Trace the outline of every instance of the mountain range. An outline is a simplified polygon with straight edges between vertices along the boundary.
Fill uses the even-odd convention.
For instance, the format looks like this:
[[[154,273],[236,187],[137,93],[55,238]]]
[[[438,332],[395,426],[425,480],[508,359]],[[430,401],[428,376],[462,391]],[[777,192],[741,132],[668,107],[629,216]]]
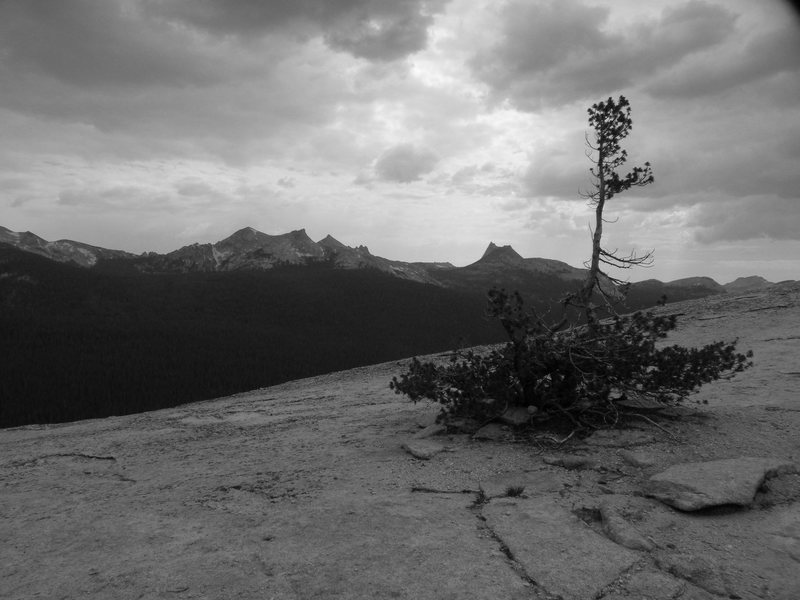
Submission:
[[[138,255],[120,250],[112,250],[70,240],[48,241],[30,232],[14,232],[0,225],[0,243],[4,243],[58,262],[75,264],[86,268],[127,266],[141,273],[182,273],[268,270],[285,266],[325,265],[337,269],[372,269],[406,280],[446,287],[466,288],[516,284],[526,289],[526,282],[540,278],[556,279],[566,283],[580,282],[585,277],[586,269],[574,267],[559,260],[544,258],[523,258],[510,245],[498,246],[491,241],[480,260],[464,267],[458,267],[446,262],[406,262],[388,259],[373,255],[366,246],[349,247],[329,235],[315,243],[303,229],[279,235],[269,235],[247,227],[216,243],[192,244],[164,254],[149,252]],[[664,282],[653,279],[631,284],[630,294],[650,296],[656,292],[673,300],[692,298],[713,293],[741,293],[774,285],[760,276],[748,276],[722,285],[708,277],[693,277]]]

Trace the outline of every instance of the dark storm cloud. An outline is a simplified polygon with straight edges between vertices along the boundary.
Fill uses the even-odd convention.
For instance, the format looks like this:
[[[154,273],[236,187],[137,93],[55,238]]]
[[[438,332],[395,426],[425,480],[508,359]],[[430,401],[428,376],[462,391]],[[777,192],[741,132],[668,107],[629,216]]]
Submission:
[[[345,51],[355,56],[374,61],[389,61],[398,59],[423,49],[427,43],[427,28],[432,21],[432,17],[417,14],[402,18],[381,19],[376,21],[361,20],[326,35],[326,41],[332,48]]]
[[[166,24],[150,21],[145,23],[131,6],[109,1],[93,0],[50,1],[46,0],[6,0],[0,3],[0,69],[24,72],[27,76],[41,74],[72,84],[87,87],[110,85],[134,86],[163,84],[168,85],[205,84],[216,80],[218,71],[211,57],[190,45],[186,35],[167,28]]]
[[[643,22],[621,33],[613,32],[609,8],[585,5],[579,2],[511,2],[502,10],[502,38],[493,46],[478,52],[471,62],[473,73],[490,87],[498,98],[506,98],[522,110],[536,110],[543,106],[556,105],[608,93],[631,86],[642,78],[675,65],[688,56],[711,48],[723,42],[734,32],[736,16],[725,8],[699,0],[692,0],[684,4],[665,9],[658,18]]]
[[[331,48],[374,61],[390,61],[402,58],[426,47],[429,27],[435,14],[441,11],[448,0],[287,0],[266,2],[262,0],[238,0],[234,2],[219,0],[147,0],[148,12],[216,34],[256,37],[277,32],[290,32],[300,36],[312,36],[320,32]]]
[[[87,0],[4,0],[0,6],[0,108],[42,120],[34,123],[41,138],[59,140],[47,122],[63,124],[78,139],[71,152],[131,158],[149,158],[172,155],[222,157],[231,164],[251,160],[258,150],[286,155],[327,122],[338,104],[352,97],[340,75],[325,62],[334,55],[318,45],[311,47],[281,37],[244,41],[237,38],[215,37],[163,18],[137,1]],[[27,122],[28,139],[37,137]],[[289,141],[277,138],[291,132]]]
[[[800,213],[796,198],[765,198],[742,198],[722,203],[711,203],[700,206],[694,224],[699,227],[695,236],[699,242],[710,243],[721,241],[740,241],[764,238],[779,240],[800,240]]]
[[[383,153],[375,163],[375,171],[379,179],[404,183],[408,183],[420,179],[423,175],[432,171],[438,161],[438,157],[433,153],[424,149],[419,149],[410,144],[400,144],[389,149]]]
[[[304,44],[311,37],[328,40],[330,46],[379,61],[396,59],[425,46],[432,13],[443,8],[445,1],[346,0],[266,2],[195,0],[190,2],[150,0],[0,0],[0,107],[18,113],[88,128],[81,148],[100,135],[113,134],[102,139],[109,153],[128,158],[160,156],[176,152],[185,155],[221,156],[231,163],[247,162],[259,150],[286,155],[329,121],[337,106],[360,102],[336,69],[346,54],[330,52],[322,44]],[[277,139],[291,132],[290,142]]]
[[[797,73],[800,69],[800,33],[796,23],[786,22],[781,28],[763,33],[743,46],[742,50],[723,64],[717,62],[703,62],[674,75],[669,75],[647,87],[647,91],[653,96],[669,98],[691,98],[720,93],[739,86],[766,79],[780,73]]]

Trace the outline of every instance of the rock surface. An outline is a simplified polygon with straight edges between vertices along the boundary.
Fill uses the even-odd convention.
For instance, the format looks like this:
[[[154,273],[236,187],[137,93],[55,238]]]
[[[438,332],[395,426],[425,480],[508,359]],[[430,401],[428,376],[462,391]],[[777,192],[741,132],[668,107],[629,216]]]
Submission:
[[[569,470],[582,469],[591,469],[598,468],[599,464],[597,460],[590,457],[570,455],[571,456],[562,456],[558,457],[554,456],[546,456],[543,458],[543,462],[548,465],[559,466]]]
[[[625,584],[625,593],[613,592],[603,596],[603,600],[672,600],[676,598],[685,598],[682,594],[686,591],[687,585],[685,581],[666,574],[660,571],[648,571],[634,572]]]
[[[636,553],[617,545],[590,529],[579,519],[548,498],[535,498],[524,500],[499,500],[488,505],[483,512],[489,526],[504,542],[513,557],[533,579],[551,593],[561,596],[566,600],[582,600],[596,597],[597,593],[616,579],[640,558]],[[569,569],[570,577],[564,577],[565,566]]]
[[[707,591],[718,596],[728,596],[732,594],[729,577],[723,565],[707,557],[691,554],[667,554],[656,557],[656,565],[666,572],[686,580]]]
[[[640,468],[648,468],[653,466],[658,463],[658,459],[652,455],[645,452],[638,452],[627,450],[620,450],[618,454],[625,462],[632,466]]]
[[[444,445],[425,439],[420,439],[414,438],[403,443],[402,446],[407,452],[416,458],[423,460],[428,460],[432,458],[437,454],[444,451]]]
[[[752,502],[757,491],[768,476],[782,473],[797,472],[794,463],[780,459],[768,458],[743,457],[705,462],[679,464],[651,477],[646,488],[647,494],[681,510],[692,511],[715,506],[731,504],[745,506]]]
[[[446,427],[440,424],[434,423],[423,428],[419,431],[415,433],[412,437],[416,439],[423,439],[432,437],[440,434],[446,431]]]
[[[654,544],[639,533],[636,529],[624,516],[617,501],[612,500],[613,496],[602,500],[599,508],[602,521],[603,530],[611,540],[624,547],[634,550],[640,550],[649,551],[654,548]]]
[[[473,439],[480,440],[500,441],[510,437],[510,434],[506,427],[497,423],[488,423],[477,430],[473,435]]]
[[[400,448],[420,428],[431,424],[436,408],[407,402],[386,386],[401,368],[393,362],[308,379],[225,398],[144,414],[49,426],[0,430],[0,598],[11,600],[38,598],[132,599],[273,598],[282,600],[331,599],[470,599],[553,600],[558,596],[583,600],[720,600],[797,600],[800,596],[800,476],[786,473],[767,479],[750,510],[714,509],[686,514],[644,494],[651,473],[624,460],[620,448],[659,458],[657,465],[703,463],[744,456],[763,456],[779,464],[800,461],[800,406],[796,374],[800,356],[800,288],[778,286],[740,298],[722,295],[656,310],[683,313],[667,343],[698,345],[738,334],[741,349],[754,349],[756,366],[740,375],[705,386],[695,398],[708,404],[685,406],[666,424],[672,435],[637,420],[635,430],[603,432],[595,441],[542,436],[529,444],[474,440],[468,435],[440,436],[416,441],[446,445],[448,451],[417,461]],[[653,550],[632,550],[619,545],[625,538],[603,524],[617,519],[654,545]],[[543,456],[585,456],[602,467],[570,469],[544,463]],[[502,497],[509,486],[524,486],[522,497]]]
[[[506,497],[509,490],[520,489],[525,496],[531,496],[557,492],[564,488],[564,482],[557,474],[550,471],[519,471],[510,473],[504,473],[479,481],[479,487],[487,498]]]

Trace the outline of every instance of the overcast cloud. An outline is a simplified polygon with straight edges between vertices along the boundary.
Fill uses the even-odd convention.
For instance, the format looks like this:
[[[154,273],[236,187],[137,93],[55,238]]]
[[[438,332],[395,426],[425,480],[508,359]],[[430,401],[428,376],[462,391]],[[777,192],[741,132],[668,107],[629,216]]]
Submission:
[[[247,225],[272,234],[305,227],[317,239],[329,233],[350,245],[366,244],[377,254],[400,260],[445,260],[464,265],[478,259],[489,241],[512,244],[522,255],[559,258],[578,266],[587,256],[590,212],[578,194],[590,184],[584,146],[587,106],[610,95],[626,94],[633,107],[634,129],[626,144],[633,165],[650,160],[657,183],[617,197],[609,207],[608,245],[625,249],[656,249],[656,265],[633,279],[710,275],[724,282],[741,275],[760,274],[774,280],[800,277],[800,18],[782,0],[511,0],[503,2],[464,0],[65,0],[5,0],[0,3],[0,224],[13,230],[30,230],[48,239],[68,238],[131,251],[168,251],[187,243],[216,241]]]

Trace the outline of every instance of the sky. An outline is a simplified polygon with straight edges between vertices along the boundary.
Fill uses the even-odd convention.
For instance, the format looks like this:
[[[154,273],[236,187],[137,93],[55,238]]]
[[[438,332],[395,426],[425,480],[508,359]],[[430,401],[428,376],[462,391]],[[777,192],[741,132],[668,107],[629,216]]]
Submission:
[[[373,254],[403,261],[448,261],[460,267],[478,260],[489,242],[512,245],[522,256],[556,258],[579,267],[590,255],[593,212],[581,195],[591,184],[586,153],[587,109],[596,102],[623,94],[630,101],[634,126],[625,142],[630,168],[650,161],[656,182],[612,198],[605,210],[604,246],[622,252],[655,250],[652,267],[614,274],[633,280],[711,276],[722,284],[740,276],[761,275],[772,281],[800,278],[800,15],[782,0],[47,0],[0,0],[0,224],[14,231],[31,231],[48,240],[69,239],[131,252],[170,251],[194,242],[215,242],[246,226],[274,235],[302,228],[316,241],[330,234],[348,246],[367,245]]]

